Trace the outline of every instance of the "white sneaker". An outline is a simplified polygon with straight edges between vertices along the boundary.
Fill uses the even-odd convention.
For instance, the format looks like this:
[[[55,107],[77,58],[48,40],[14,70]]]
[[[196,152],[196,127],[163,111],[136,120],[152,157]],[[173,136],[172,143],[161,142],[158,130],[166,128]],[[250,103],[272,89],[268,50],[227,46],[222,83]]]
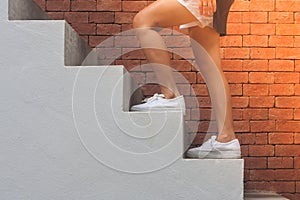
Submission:
[[[236,159],[241,158],[241,154],[240,145],[238,139],[235,139],[231,141],[225,143],[216,141],[216,135],[212,135],[211,138],[204,142],[200,147],[192,148],[187,151],[187,156],[191,158],[203,158],[210,159],[208,158],[215,159]]]
[[[132,106],[131,109],[131,110],[135,111],[139,111],[158,110],[183,110],[184,116],[185,114],[186,109],[185,107],[185,103],[183,95],[170,99],[166,99],[164,95],[165,94],[161,94],[155,93],[152,97],[148,98],[146,98],[141,102],[145,102],[144,103]]]

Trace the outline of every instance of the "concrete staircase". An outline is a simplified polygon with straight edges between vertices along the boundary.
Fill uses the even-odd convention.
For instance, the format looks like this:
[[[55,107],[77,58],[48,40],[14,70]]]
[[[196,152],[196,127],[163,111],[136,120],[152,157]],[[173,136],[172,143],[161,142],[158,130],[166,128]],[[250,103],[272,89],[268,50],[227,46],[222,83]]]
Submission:
[[[136,199],[151,200],[155,199],[172,200],[192,199],[215,200],[243,200],[243,159],[185,159],[183,154],[191,139],[186,137],[184,117],[182,111],[154,112],[130,112],[129,107],[143,98],[135,82],[123,66],[97,66],[84,62],[87,55],[93,55],[91,50],[65,20],[52,20],[30,0],[0,0],[0,88],[2,94],[0,98],[0,183],[1,199],[45,199],[129,200]]]

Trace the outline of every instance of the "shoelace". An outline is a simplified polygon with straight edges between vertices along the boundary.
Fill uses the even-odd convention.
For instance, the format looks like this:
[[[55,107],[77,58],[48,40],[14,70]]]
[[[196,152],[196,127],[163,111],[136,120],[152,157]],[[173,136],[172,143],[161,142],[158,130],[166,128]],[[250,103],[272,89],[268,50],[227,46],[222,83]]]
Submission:
[[[161,94],[155,93],[152,97],[146,98],[143,100],[141,101],[144,102],[152,102],[154,100],[158,99],[160,97],[164,98],[165,97],[164,94]]]
[[[216,136],[212,136],[209,140],[210,140],[210,144],[212,148],[212,150],[215,150],[215,147],[214,142],[216,138]]]

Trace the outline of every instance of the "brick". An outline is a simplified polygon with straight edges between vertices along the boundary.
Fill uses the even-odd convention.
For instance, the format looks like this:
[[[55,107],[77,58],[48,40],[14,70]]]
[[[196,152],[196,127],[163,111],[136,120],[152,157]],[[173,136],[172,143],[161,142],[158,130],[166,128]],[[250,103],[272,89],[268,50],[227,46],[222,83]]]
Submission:
[[[300,156],[300,145],[276,145],[275,148],[275,154],[276,158],[278,156],[288,156],[286,157],[295,156]]]
[[[293,133],[269,133],[269,144],[293,144]]]
[[[300,97],[296,96],[292,96],[294,97],[276,97],[276,104],[275,102],[276,107],[283,108],[300,108]]]
[[[225,75],[228,82],[229,83],[247,83],[248,81],[248,73],[246,72],[224,72]]]
[[[78,33],[78,34],[83,35],[95,35],[96,33],[96,24],[82,23],[73,23],[72,26]]]
[[[233,120],[242,120],[242,109],[232,109],[232,114]]]
[[[268,141],[268,137],[267,133],[256,133],[255,136],[255,144],[261,144],[265,145],[269,143],[266,141]]]
[[[299,194],[300,190],[300,181],[297,181],[296,184],[296,192],[298,192]],[[299,195],[299,197],[300,197],[300,196]]]
[[[244,145],[242,146],[241,147],[241,156],[244,157],[249,156],[249,146],[248,145]]]
[[[300,21],[300,12],[294,12],[294,16],[295,20],[294,23],[298,23],[299,25]]]
[[[244,12],[229,12],[227,20],[227,23],[242,23],[242,13]]]
[[[237,47],[242,46],[242,36],[233,36],[229,35],[229,36],[220,37],[220,46],[222,47],[226,47],[224,46],[228,47],[230,46],[233,47]]]
[[[244,145],[245,144],[255,144],[255,135],[251,133],[244,133],[239,135],[241,136],[238,138],[240,142],[240,144]]]
[[[250,49],[248,48],[225,48],[224,54],[224,58],[249,58],[250,53]]]
[[[274,156],[274,146],[272,145],[249,145],[249,155],[252,156],[264,156],[262,157],[267,156]]]
[[[204,79],[203,78],[201,73],[199,72],[197,72],[197,83],[205,83]]]
[[[269,23],[294,23],[293,14],[293,12],[269,12]]]
[[[252,119],[268,119],[268,109],[258,109],[251,108],[247,109],[243,109],[243,119],[247,120]]]
[[[176,70],[179,71],[191,71],[192,66],[191,66],[190,62],[189,64],[186,60],[171,60],[171,67]]]
[[[121,11],[122,7],[122,4],[120,0],[97,0],[97,11]]]
[[[199,96],[201,97],[197,97],[197,99],[199,103],[198,105],[201,107],[210,108],[212,107],[211,101],[210,97]]]
[[[234,35],[249,34],[250,32],[250,24],[242,24],[228,23],[227,26],[227,34]]]
[[[300,69],[300,60],[295,60],[295,71],[298,71],[299,73]]]
[[[147,1],[122,1],[122,11],[139,11],[143,9],[143,8],[147,6]]]
[[[254,35],[275,35],[275,31],[276,29],[275,24],[251,24],[250,29],[250,33]]]
[[[268,36],[264,36],[250,35],[246,35],[244,36],[243,37],[243,46],[246,47],[267,47],[268,45]]]
[[[254,59],[274,59],[275,57],[275,48],[251,48],[250,53],[250,57]]]
[[[63,12],[47,12],[47,14],[52,18],[50,19],[59,20],[64,20],[65,18],[65,13]]]
[[[247,96],[256,95],[254,96],[268,95],[268,85],[266,84],[243,84],[243,95]]]
[[[300,174],[300,170],[298,169],[276,169],[278,170],[274,170],[275,174],[274,179],[277,180],[299,180]]]
[[[276,58],[281,59],[298,59],[300,58],[299,54],[300,56],[300,48],[276,48]]]
[[[130,23],[130,25],[133,21],[133,19],[136,13],[128,12],[115,12],[115,23]]]
[[[242,22],[245,23],[267,23],[268,17],[268,16],[267,12],[243,12],[242,15]]]
[[[207,86],[204,84],[193,84],[192,86],[193,94],[195,94],[197,96],[205,96],[209,95]]]
[[[264,169],[266,170],[250,170],[250,180],[263,180],[265,181],[276,180],[275,177],[275,170],[268,170]]]
[[[269,41],[269,46],[272,47],[293,47],[294,45],[294,40],[293,36],[270,36]]]
[[[297,72],[274,72],[274,82],[277,83],[299,83],[299,73]]]
[[[276,131],[281,131],[294,132],[299,131],[300,123],[300,121],[293,121],[281,120],[277,120],[276,123]]]
[[[294,112],[294,118],[295,120],[299,120],[300,118],[300,109],[296,109],[295,107]]]
[[[244,169],[244,181],[247,182],[249,181],[250,177],[250,170],[246,169]],[[244,158],[244,157],[243,156],[243,158]]]
[[[241,108],[248,107],[249,103],[249,101],[248,97],[233,97],[231,98],[232,100],[232,107],[235,108]]]
[[[249,100],[249,106],[252,107],[257,108],[270,107],[274,107],[274,104],[275,100],[274,96],[260,96],[262,97],[253,96],[253,97],[251,96]]]
[[[112,12],[90,12],[89,15],[89,23],[113,23],[114,21],[114,13]]]
[[[251,0],[249,5],[250,11],[274,11],[275,9],[275,0]]]
[[[292,84],[271,84],[273,85],[269,85],[269,95],[293,95],[294,93],[294,85]]]
[[[243,63],[243,71],[268,71],[268,61],[266,60],[244,60]]]
[[[300,95],[300,84],[295,84],[295,89],[294,87],[295,95],[298,95],[296,96]]]
[[[71,3],[71,10],[74,11],[96,11],[96,0],[72,0]]]
[[[300,157],[294,157],[294,168],[299,169],[300,167]]]
[[[275,131],[275,120],[260,120],[254,121],[255,120],[251,121],[250,122],[251,132],[262,132]]]
[[[222,68],[224,72],[227,71],[242,71],[242,70],[243,66],[242,68],[243,62],[240,60],[230,60],[222,59],[221,64]]]
[[[294,36],[294,47],[300,47],[300,36]],[[299,21],[299,23],[300,23],[300,22]]]
[[[300,4],[299,0],[290,0],[286,1],[280,0],[276,0],[276,5],[275,10],[278,11],[300,11]]]
[[[269,63],[269,71],[294,71],[295,62],[292,60],[270,60]]]
[[[276,35],[300,35],[300,24],[276,24]]]
[[[120,33],[121,29],[121,26],[118,24],[97,24],[97,34],[100,35],[109,35],[116,34]],[[133,46],[130,47],[133,47],[134,46],[135,43],[133,42],[129,44],[133,45]],[[128,39],[124,37],[126,36],[122,36],[123,39]],[[126,40],[127,42],[129,41],[127,40]]]
[[[244,158],[245,165],[245,169],[259,169],[263,168],[263,169],[267,167],[267,158],[265,157],[244,157],[243,160]]]
[[[270,108],[269,111],[269,119],[293,119],[293,109],[286,109],[274,108]]]
[[[250,72],[249,75],[249,82],[252,83],[273,83],[274,81],[274,76],[273,72]]]
[[[110,37],[108,36],[89,36],[89,44],[91,47],[95,47],[99,45],[100,44],[108,38]]]
[[[295,133],[294,136],[294,144],[300,144],[300,133]]]
[[[250,1],[237,0],[235,1],[234,2],[231,7],[231,11],[249,11],[250,5]]]
[[[236,95],[242,95],[242,84],[229,84],[230,90],[230,94],[231,96]]]
[[[268,162],[267,160],[268,166],[268,168],[293,168],[293,158],[291,157],[268,157]]]
[[[65,15],[65,19],[70,23],[88,23],[88,12],[66,12]]]
[[[180,74],[176,73],[174,74],[174,78],[177,82],[178,83],[196,83],[196,73],[194,72],[181,72]],[[177,78],[177,75],[180,75],[180,78]],[[186,80],[181,79],[183,78]]]
[[[46,11],[69,11],[70,9],[70,0],[57,0],[53,1],[46,1]]]
[[[233,122],[234,130],[237,132],[249,132],[250,130],[249,121],[235,121]]]

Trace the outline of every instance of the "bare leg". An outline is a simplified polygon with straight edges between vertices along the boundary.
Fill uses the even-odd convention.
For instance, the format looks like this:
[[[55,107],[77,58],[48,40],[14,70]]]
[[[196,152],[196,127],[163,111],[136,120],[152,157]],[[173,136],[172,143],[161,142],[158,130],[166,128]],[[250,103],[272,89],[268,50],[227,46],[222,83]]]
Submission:
[[[194,21],[197,19],[183,6],[176,0],[157,0],[139,12],[134,18],[133,23],[133,27],[137,29],[137,35],[142,47],[145,54],[149,63],[153,63],[152,66],[159,83],[161,84],[161,90],[166,98],[172,98],[180,95],[177,88],[176,84],[172,75],[172,70],[168,67],[162,67],[162,65],[170,66],[170,59],[169,54],[166,47],[163,38],[154,30],[150,27],[160,27],[165,28]],[[160,65],[155,65],[155,63],[159,63]]]
[[[203,28],[198,27],[200,26],[189,27],[189,36],[193,39],[191,42],[196,61],[200,68],[200,71],[204,78],[209,89],[209,91],[216,118],[218,129],[219,134],[217,140],[220,142],[227,142],[235,139],[235,136],[233,128],[232,111],[230,89],[228,83],[221,67],[221,61],[219,53],[219,35],[216,31],[209,27]],[[214,66],[206,66],[200,54],[199,47],[197,44],[201,44],[201,45],[207,52],[211,57],[216,65]],[[226,107],[224,110],[224,104]],[[224,94],[224,89],[225,91],[225,97]]]

